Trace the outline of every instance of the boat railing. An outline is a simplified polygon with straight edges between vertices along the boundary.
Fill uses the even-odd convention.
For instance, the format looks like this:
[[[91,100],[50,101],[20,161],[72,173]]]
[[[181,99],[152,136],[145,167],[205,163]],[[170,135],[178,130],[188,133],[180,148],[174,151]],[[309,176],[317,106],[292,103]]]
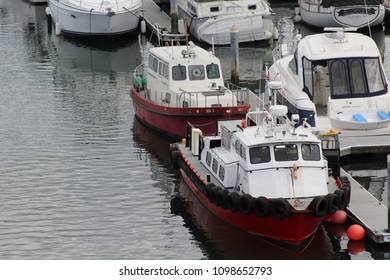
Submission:
[[[139,65],[134,69],[133,74],[133,81],[132,81],[134,84],[136,77],[140,76],[144,76],[144,66],[145,65],[141,64]]]
[[[296,44],[297,44],[296,40],[294,40],[286,43],[282,43],[275,47],[272,53],[274,63],[278,60],[289,55],[292,55],[294,52],[296,48]]]
[[[189,107],[205,107],[212,106],[212,104],[221,104],[221,98],[225,96],[230,93],[231,95],[231,102],[228,106],[240,106],[249,104],[251,107],[250,109],[258,108],[262,106],[262,102],[259,96],[258,96],[248,88],[241,88],[235,85],[231,84],[227,84],[227,88],[224,88],[206,91],[195,91],[193,92],[182,90],[178,100],[178,104],[182,104],[184,101],[187,102]],[[222,100],[226,102],[226,99]]]

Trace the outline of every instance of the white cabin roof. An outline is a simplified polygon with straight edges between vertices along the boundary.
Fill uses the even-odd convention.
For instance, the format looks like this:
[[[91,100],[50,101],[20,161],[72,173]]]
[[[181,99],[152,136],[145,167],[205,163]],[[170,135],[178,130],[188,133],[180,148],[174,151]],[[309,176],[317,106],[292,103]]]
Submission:
[[[155,47],[150,49],[149,52],[165,62],[169,63],[172,61],[174,61],[176,65],[178,63],[182,63],[183,65],[194,64],[190,62],[195,59],[201,64],[205,64],[213,62],[219,64],[219,59],[211,52],[190,43],[189,47],[180,45],[178,46],[173,46]],[[182,55],[185,53],[190,55]]]
[[[311,142],[320,143],[320,141],[310,128],[305,128],[299,127],[295,129],[293,134],[290,127],[281,125],[267,129],[266,132],[262,126],[256,127],[258,126],[249,127],[242,131],[237,132],[237,136],[244,145],[249,146],[274,143],[275,144],[288,143],[292,143]]]
[[[344,57],[377,57],[381,55],[374,40],[368,36],[358,33],[347,32],[343,33],[339,32],[328,33],[315,34],[304,37],[298,44],[298,56],[304,56],[311,60],[317,60]]]

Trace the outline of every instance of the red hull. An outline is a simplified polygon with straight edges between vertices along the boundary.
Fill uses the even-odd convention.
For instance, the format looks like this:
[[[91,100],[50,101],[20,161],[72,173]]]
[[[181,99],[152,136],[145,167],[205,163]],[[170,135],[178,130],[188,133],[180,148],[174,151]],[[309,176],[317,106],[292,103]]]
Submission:
[[[315,216],[307,212],[300,212],[292,213],[284,218],[277,218],[271,215],[264,217],[260,217],[255,214],[245,214],[238,212],[232,212],[231,210],[221,208],[210,202],[190,178],[182,168],[181,171],[183,178],[193,193],[206,208],[222,220],[237,228],[249,233],[272,239],[289,243],[289,244],[300,245],[314,235],[324,218]],[[192,170],[194,175],[199,177],[205,187],[205,180]]]
[[[160,106],[153,103],[141,97],[132,86],[131,93],[135,114],[139,120],[159,131],[177,139],[185,138],[187,133],[187,124],[188,122],[201,129],[204,135],[215,135],[217,132],[217,120],[236,119],[244,119],[251,105],[247,104],[241,106],[225,107],[216,107],[208,108],[204,107],[200,108],[183,108]]]

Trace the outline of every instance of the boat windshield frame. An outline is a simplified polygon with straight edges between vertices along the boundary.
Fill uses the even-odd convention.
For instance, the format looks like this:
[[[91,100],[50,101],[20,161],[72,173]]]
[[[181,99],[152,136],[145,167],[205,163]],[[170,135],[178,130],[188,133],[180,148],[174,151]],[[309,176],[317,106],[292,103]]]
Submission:
[[[303,91],[313,100],[316,93],[314,85],[317,73],[321,72],[325,72],[327,77],[330,88],[330,95],[331,99],[335,99],[358,98],[378,96],[386,94],[388,89],[387,81],[379,57],[350,57],[334,58],[323,60],[310,60],[304,56],[302,57],[303,85]]]

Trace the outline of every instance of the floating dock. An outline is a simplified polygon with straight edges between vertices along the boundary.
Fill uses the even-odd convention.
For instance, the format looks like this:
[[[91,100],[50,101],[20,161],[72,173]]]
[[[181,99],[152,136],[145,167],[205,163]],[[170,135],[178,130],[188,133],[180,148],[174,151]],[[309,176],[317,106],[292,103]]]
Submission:
[[[172,33],[171,26],[171,17],[152,0],[143,0],[142,17],[146,23],[146,27],[151,31],[151,37],[154,37],[156,40],[158,45],[163,45],[166,43],[170,43],[185,42],[187,34],[181,33]]]
[[[349,178],[351,185],[351,197],[349,206],[347,211],[351,219],[365,228],[367,236],[371,238],[376,243],[386,243],[390,242],[390,236],[388,220],[388,208],[379,201],[355,180],[345,171],[341,169],[341,175]]]
[[[383,204],[355,180],[346,171],[341,170],[342,176],[348,177],[351,183],[351,201],[347,211],[351,218],[357,223],[363,226],[366,230],[367,235],[376,243],[386,243],[390,242],[390,231],[388,206]],[[356,155],[363,154],[390,154],[390,128],[382,128],[382,129],[358,131],[350,130],[346,130],[340,131],[339,137],[340,147],[340,156]],[[331,128],[329,120],[323,113],[318,116],[318,127],[322,130],[328,131]],[[390,158],[388,158],[388,170],[390,166]],[[387,199],[388,186],[386,189],[386,197]]]

